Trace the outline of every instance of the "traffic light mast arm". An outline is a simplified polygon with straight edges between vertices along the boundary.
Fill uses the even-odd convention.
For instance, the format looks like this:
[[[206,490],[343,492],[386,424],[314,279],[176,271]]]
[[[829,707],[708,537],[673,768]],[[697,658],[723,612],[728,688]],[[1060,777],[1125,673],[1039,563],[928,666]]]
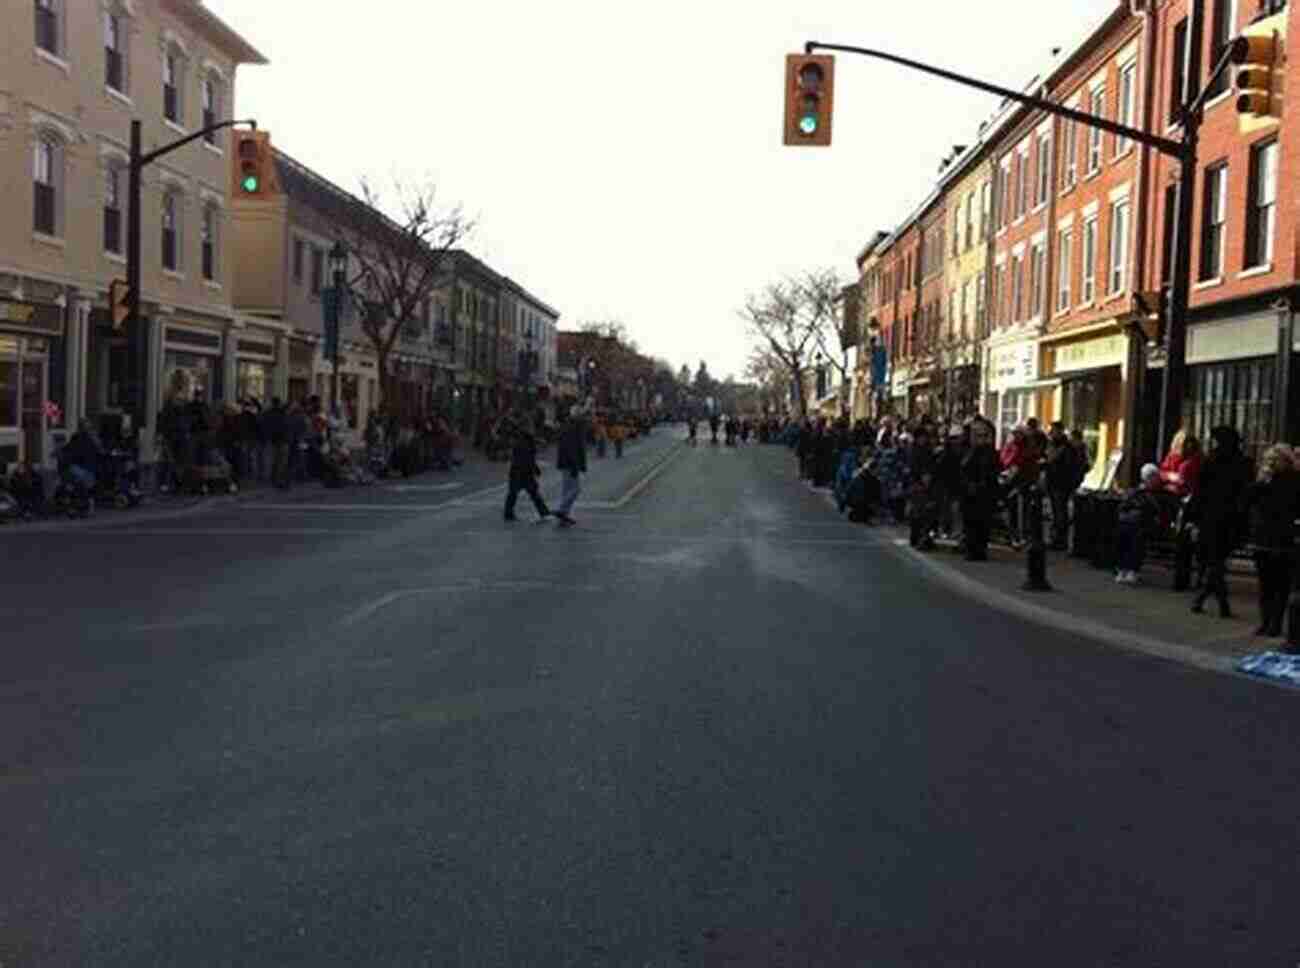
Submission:
[[[1148,133],[1039,98],[885,52],[867,48],[810,41],[805,44],[805,52],[810,54],[817,50],[841,51],[884,60],[947,79],[963,85],[983,90],[1076,122],[1114,134],[1137,143],[1143,144],[1175,158],[1181,158],[1185,151],[1183,143]]]
[[[1180,123],[1185,125],[1187,118],[1200,113],[1214,89],[1215,83],[1233,60],[1233,53],[1236,48],[1235,41],[1226,45],[1219,60],[1210,74],[1202,89],[1195,99],[1184,107]]]
[[[158,158],[206,135],[228,127],[246,124],[256,131],[257,123],[254,119],[246,120],[227,120],[210,125],[187,136],[139,157],[137,163],[140,167],[144,167]]]

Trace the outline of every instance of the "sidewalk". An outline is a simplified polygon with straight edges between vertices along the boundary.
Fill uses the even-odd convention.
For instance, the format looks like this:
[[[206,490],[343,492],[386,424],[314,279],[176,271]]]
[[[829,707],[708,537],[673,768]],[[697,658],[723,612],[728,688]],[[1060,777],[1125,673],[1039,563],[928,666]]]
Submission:
[[[941,542],[936,550],[924,553],[910,547],[907,527],[888,524],[865,526],[845,521],[845,527],[855,529],[874,545],[889,549],[909,564],[955,591],[1036,623],[1123,648],[1214,671],[1236,674],[1236,662],[1246,656],[1281,649],[1286,639],[1254,637],[1254,630],[1259,623],[1257,584],[1252,574],[1229,573],[1228,582],[1233,618],[1219,619],[1217,603],[1210,600],[1203,615],[1191,613],[1192,592],[1173,592],[1172,571],[1159,561],[1145,565],[1139,586],[1117,585],[1113,573],[1059,552],[1048,552],[1046,573],[1052,592],[1025,592],[1026,556],[1002,546],[990,545],[988,562],[967,562],[950,544]],[[830,504],[834,502],[828,490],[818,490]]]

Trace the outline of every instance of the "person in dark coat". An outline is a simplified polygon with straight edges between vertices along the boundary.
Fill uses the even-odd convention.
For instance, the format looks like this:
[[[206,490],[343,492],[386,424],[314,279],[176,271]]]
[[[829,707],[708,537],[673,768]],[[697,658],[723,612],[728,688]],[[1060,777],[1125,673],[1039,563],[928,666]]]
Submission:
[[[930,439],[927,425],[921,423],[916,430],[910,456],[909,516],[911,547],[929,551],[934,548],[933,533],[937,508],[938,485],[936,480],[937,464],[934,448]]]
[[[282,401],[278,398],[274,398],[270,409],[263,414],[260,424],[260,430],[270,445],[271,451],[271,479],[273,486],[287,490],[290,485],[290,433],[289,416]]]
[[[971,425],[971,447],[963,458],[961,467],[962,503],[962,515],[967,561],[986,561],[991,525],[995,510],[1000,486],[999,477],[999,455],[994,446],[994,425],[982,418],[976,418]]]
[[[1044,466],[1047,490],[1052,512],[1051,550],[1066,550],[1068,541],[1070,498],[1077,485],[1079,465],[1078,453],[1071,445],[1062,422],[1054,421],[1047,439]]]
[[[959,424],[954,424],[950,428],[937,459],[935,473],[937,489],[939,493],[939,528],[944,535],[951,537],[956,528],[954,505],[958,503],[962,492],[961,483],[961,465],[967,448],[966,429]]]
[[[522,420],[509,419],[503,423],[502,429],[513,436],[508,485],[504,511],[504,520],[508,522],[516,521],[515,508],[518,495],[521,490],[528,494],[540,518],[544,519],[551,515],[539,491],[538,482],[541,471],[537,461],[537,444],[531,423],[526,419]]]
[[[572,526],[577,522],[569,515],[581,490],[580,475],[587,471],[585,444],[584,412],[576,409],[569,412],[564,421],[557,446],[557,468],[563,473],[562,497],[558,508],[554,513],[562,526]]]
[[[1205,581],[1192,606],[1192,612],[1201,613],[1207,596],[1214,595],[1218,600],[1220,617],[1231,618],[1226,581],[1226,561],[1242,535],[1242,502],[1252,477],[1251,460],[1242,452],[1239,433],[1231,426],[1220,426],[1211,431],[1212,449],[1202,467],[1197,501],[1200,536],[1200,554],[1206,570]]]
[[[1275,637],[1283,635],[1283,624],[1292,583],[1297,514],[1300,509],[1300,472],[1296,470],[1294,454],[1284,445],[1274,445],[1264,454],[1258,479],[1245,490],[1244,505],[1247,510],[1259,585],[1260,623],[1255,635]]]
[[[1140,475],[1141,484],[1126,492],[1117,510],[1116,541],[1116,583],[1134,585],[1138,583],[1148,541],[1156,532],[1161,522],[1162,508],[1157,496],[1160,487],[1159,470],[1155,464],[1148,463],[1141,468]]]

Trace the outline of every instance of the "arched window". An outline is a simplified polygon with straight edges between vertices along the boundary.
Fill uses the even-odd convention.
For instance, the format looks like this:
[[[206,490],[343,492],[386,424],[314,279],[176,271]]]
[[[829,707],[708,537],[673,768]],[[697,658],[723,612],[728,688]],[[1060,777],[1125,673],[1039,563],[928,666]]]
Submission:
[[[120,162],[111,160],[106,163],[105,172],[105,179],[103,244],[105,252],[121,255],[123,251],[123,241],[122,236],[125,171]]]
[[[111,8],[104,11],[105,81],[106,86],[124,95],[128,90],[128,30],[125,17],[117,8]]]
[[[162,198],[161,244],[162,266],[165,271],[179,272],[181,265],[180,255],[181,251],[181,199],[176,191],[167,191]]]
[[[218,264],[217,260],[218,248],[219,210],[216,204],[209,202],[204,205],[201,224],[201,257],[203,278],[207,281],[213,282],[217,281]]]
[[[176,124],[181,124],[184,116],[184,88],[185,62],[183,53],[175,46],[166,48],[163,57],[163,96],[164,118]]]
[[[60,196],[63,183],[63,151],[61,142],[50,134],[42,132],[38,134],[34,149],[33,185],[34,189],[34,210],[33,227],[36,232],[56,237],[59,233],[62,200]]]
[[[63,9],[61,0],[35,0],[34,8],[35,18],[35,44],[37,48],[57,57],[62,56],[62,23]]]
[[[206,128],[221,120],[222,112],[222,96],[223,92],[221,79],[210,71],[204,78],[202,89],[202,126]],[[209,132],[204,135],[204,140],[211,145],[216,145],[216,132]]]

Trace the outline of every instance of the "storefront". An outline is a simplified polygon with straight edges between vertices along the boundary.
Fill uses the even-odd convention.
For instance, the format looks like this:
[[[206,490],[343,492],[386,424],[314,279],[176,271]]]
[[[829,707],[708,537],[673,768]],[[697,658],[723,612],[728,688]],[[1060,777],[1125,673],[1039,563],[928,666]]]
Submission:
[[[269,406],[273,398],[277,396],[276,387],[277,356],[276,351],[277,334],[269,331],[247,328],[235,336],[235,401],[255,400],[264,406]]]
[[[289,345],[288,401],[300,403],[313,393],[315,346],[314,342],[300,338],[290,338]]]
[[[911,372],[910,367],[896,365],[890,379],[888,397],[884,402],[885,406],[884,413],[902,419],[907,419],[911,416],[909,412]]]
[[[984,414],[997,428],[999,445],[1012,430],[1030,417],[1046,418],[1051,413],[1050,386],[1045,387],[1039,379],[1039,345],[1037,340],[1020,340],[988,347],[984,371],[987,375]]]
[[[198,399],[210,405],[223,399],[224,381],[222,361],[224,342],[222,333],[168,321],[163,326],[160,406],[164,406],[170,401],[181,402]]]
[[[1184,414],[1186,427],[1208,445],[1210,431],[1216,426],[1227,425],[1238,430],[1248,451],[1256,458],[1275,437],[1279,312],[1271,309],[1225,319],[1193,324],[1188,327],[1186,359],[1188,365]]]
[[[67,433],[63,417],[63,309],[55,305],[0,299],[0,473],[11,463],[29,462],[40,467],[50,461],[57,441],[51,438]]]
[[[1045,344],[1043,355],[1043,371],[1060,379],[1059,406],[1056,411],[1068,430],[1081,432],[1091,458],[1090,472],[1083,482],[1085,487],[1100,487],[1111,453],[1123,447],[1125,426],[1124,413],[1124,395],[1129,337],[1111,327],[1101,332]]]

